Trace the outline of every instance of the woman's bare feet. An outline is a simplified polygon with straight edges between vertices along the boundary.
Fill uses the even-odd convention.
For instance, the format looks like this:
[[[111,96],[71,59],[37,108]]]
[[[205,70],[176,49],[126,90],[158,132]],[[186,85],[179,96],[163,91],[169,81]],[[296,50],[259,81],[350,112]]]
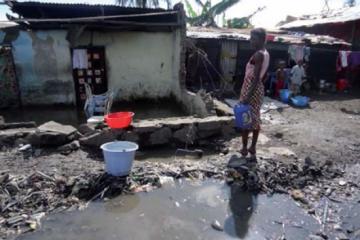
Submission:
[[[248,152],[247,148],[243,148],[240,152],[242,156],[243,157],[247,157],[248,153]]]
[[[256,147],[250,147],[248,150],[249,154],[250,152],[251,158],[252,159],[256,159]]]

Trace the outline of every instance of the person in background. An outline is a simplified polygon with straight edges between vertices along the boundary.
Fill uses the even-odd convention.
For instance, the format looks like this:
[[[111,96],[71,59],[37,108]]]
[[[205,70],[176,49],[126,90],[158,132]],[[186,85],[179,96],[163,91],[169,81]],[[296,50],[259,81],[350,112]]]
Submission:
[[[281,88],[282,89],[284,89],[285,85],[285,81],[286,75],[284,70],[285,66],[285,62],[284,61],[280,61],[279,63],[279,67],[276,72],[276,82],[275,93],[275,97],[279,97]]]
[[[242,137],[243,147],[241,151],[242,156],[245,157],[250,153],[252,156],[252,158],[256,158],[256,146],[260,130],[260,125],[261,121],[260,116],[260,110],[264,96],[264,83],[269,64],[270,57],[269,54],[265,48],[266,36],[266,31],[261,28],[256,28],[251,31],[250,40],[252,47],[256,50],[250,59],[246,66],[244,81],[241,91],[240,98],[240,103],[244,104],[248,104],[250,108],[252,120],[251,127],[248,129],[242,129]],[[251,147],[248,150],[248,139],[250,130],[253,134]]]
[[[291,71],[290,89],[293,93],[294,95],[298,95],[300,92],[301,85],[305,82],[306,77],[305,72],[303,65],[303,61],[301,60],[299,60],[297,65],[294,66]]]

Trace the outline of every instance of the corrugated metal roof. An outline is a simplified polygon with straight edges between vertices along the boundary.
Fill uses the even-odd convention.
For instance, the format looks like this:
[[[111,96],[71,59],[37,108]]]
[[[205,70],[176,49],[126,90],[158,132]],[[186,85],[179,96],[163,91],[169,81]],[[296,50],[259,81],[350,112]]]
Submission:
[[[251,29],[234,29],[216,28],[194,27],[189,27],[187,30],[187,37],[191,38],[208,39],[217,39],[240,40],[250,40],[250,33]],[[298,44],[303,43],[304,40],[309,40],[313,44],[325,44],[332,45],[336,44],[343,45],[352,45],[340,39],[329,36],[309,34],[290,33],[286,31],[276,30],[278,31],[268,31],[268,35],[272,35],[275,39],[271,42],[280,42],[294,44]]]
[[[115,0],[114,0],[112,4],[110,3],[100,3],[102,4],[96,3],[72,2],[70,3],[66,2],[62,2],[42,1],[41,2],[35,1],[29,1],[13,2],[10,4],[25,6],[47,6],[45,5],[52,6],[63,6],[82,7],[108,7],[123,8],[125,7],[115,4]],[[145,8],[133,7],[130,6],[125,8],[138,9],[143,9]],[[168,11],[162,8],[148,8],[151,9],[156,9],[162,11]]]
[[[178,24],[178,11],[161,9],[159,8],[145,8],[123,7],[116,5],[83,4],[75,3],[23,2],[11,2],[9,4],[12,12],[19,14],[21,16],[20,20],[25,20],[30,23],[31,27],[35,28],[49,28],[59,26],[59,24],[86,24],[98,27],[105,26],[103,27],[124,26],[139,23],[159,26],[162,25],[174,25]],[[94,17],[94,19],[87,19]]]
[[[351,21],[360,20],[360,6],[354,6],[356,7],[347,8],[334,11],[329,15],[325,17],[321,15],[314,15],[310,16],[306,19],[302,19],[291,22],[280,26],[281,29],[289,29],[303,27],[311,27],[315,25],[329,24],[336,23],[342,23]]]
[[[85,4],[75,3],[70,3],[28,2],[11,2],[10,7],[12,11],[19,14],[25,18],[66,18],[87,17],[98,16],[121,15],[131,14],[152,13],[165,13],[172,11],[158,8],[146,8],[124,7],[116,5]],[[176,16],[173,18],[176,19]]]
[[[11,22],[0,22],[0,29],[3,29],[10,28],[18,26],[18,24]]]
[[[202,38],[223,39],[227,39],[244,40],[248,40],[251,38],[250,37],[249,33],[243,33],[236,29],[213,28],[197,27],[188,27],[187,30],[187,36],[191,38]]]

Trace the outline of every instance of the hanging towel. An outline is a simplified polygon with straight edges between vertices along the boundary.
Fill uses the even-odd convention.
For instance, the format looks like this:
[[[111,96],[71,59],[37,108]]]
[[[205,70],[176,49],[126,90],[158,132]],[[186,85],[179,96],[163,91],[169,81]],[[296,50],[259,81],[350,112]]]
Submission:
[[[87,50],[85,49],[74,49],[73,52],[73,69],[87,69],[88,67],[88,63]]]
[[[303,60],[304,58],[304,47],[302,46],[297,46],[296,49],[296,59],[295,59],[297,63],[299,60]]]
[[[290,59],[294,60],[295,62],[296,60],[296,45],[290,45],[288,49],[288,53],[290,57]]]
[[[341,66],[343,68],[349,67],[348,66],[348,56],[350,54],[346,51],[339,51]]]
[[[307,63],[308,61],[309,63],[310,57],[311,52],[310,47],[305,47],[303,48],[304,52],[304,59]]]
[[[296,62],[296,64],[299,60],[303,60],[304,58],[304,46],[294,45],[290,45],[288,49],[288,51],[290,58]]]

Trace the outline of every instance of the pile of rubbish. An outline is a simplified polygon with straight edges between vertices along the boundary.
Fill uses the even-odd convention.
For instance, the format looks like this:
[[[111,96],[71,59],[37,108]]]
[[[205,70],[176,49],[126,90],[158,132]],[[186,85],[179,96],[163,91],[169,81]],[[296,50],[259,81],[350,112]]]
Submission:
[[[123,193],[125,194],[148,191],[158,188],[163,184],[174,182],[174,179],[184,177],[193,179],[197,178],[222,176],[224,174],[214,171],[195,168],[190,168],[185,164],[179,164],[176,168],[166,164],[143,162],[141,163],[136,163],[134,168],[130,177],[114,177],[107,174],[102,170],[96,170],[93,172],[85,172],[78,176],[59,176],[55,174],[45,173],[37,171],[29,175],[12,175],[7,172],[0,172],[0,238],[4,238],[14,234],[19,234],[35,230],[40,226],[40,220],[49,213],[57,213],[68,210],[83,209],[92,201],[100,199],[111,198],[119,195]]]
[[[234,181],[240,182],[244,185],[244,189],[251,191],[257,191],[269,193],[287,193],[289,189],[301,189],[311,184],[318,183],[321,181],[333,179],[342,176],[343,172],[340,168],[329,162],[321,164],[315,164],[310,158],[306,158],[304,162],[284,162],[271,159],[261,160],[255,163],[255,162],[233,155],[228,164],[229,169],[227,180],[228,184]]]
[[[2,237],[34,230],[40,226],[40,219],[50,212],[59,212],[71,209],[85,208],[89,202],[100,199],[111,198],[119,195],[146,191],[150,191],[163,185],[181,178],[185,178],[196,181],[209,178],[223,180],[230,184],[236,183],[242,185],[245,190],[267,193],[289,193],[297,200],[305,204],[311,201],[310,194],[316,192],[319,196],[331,195],[328,187],[334,178],[339,178],[343,176],[341,168],[327,162],[321,165],[313,163],[309,158],[303,163],[284,163],[273,159],[261,160],[255,162],[234,156],[229,160],[228,156],[220,156],[216,158],[212,158],[202,161],[178,160],[168,163],[136,162],[130,177],[114,177],[107,174],[102,170],[95,170],[91,172],[85,172],[78,176],[59,176],[54,173],[45,173],[38,171],[26,176],[14,176],[6,172],[0,173],[0,209],[2,213],[0,219],[0,237]],[[341,182],[340,187],[348,184]],[[308,187],[313,190],[309,192]]]

